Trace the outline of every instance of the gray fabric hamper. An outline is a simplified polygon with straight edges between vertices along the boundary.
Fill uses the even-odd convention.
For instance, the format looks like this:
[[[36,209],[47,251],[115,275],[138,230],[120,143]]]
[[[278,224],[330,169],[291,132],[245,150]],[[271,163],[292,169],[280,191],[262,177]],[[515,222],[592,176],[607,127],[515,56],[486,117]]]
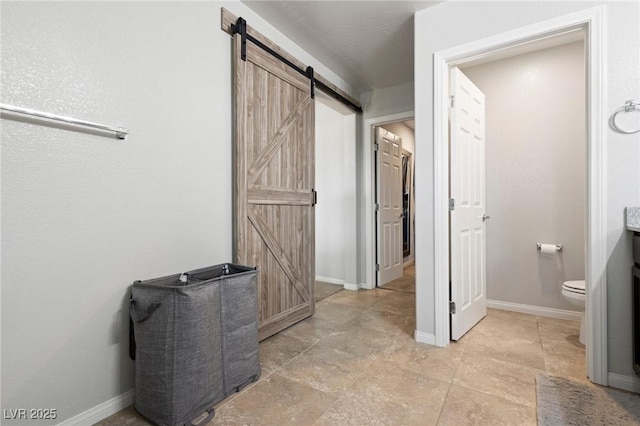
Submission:
[[[144,281],[133,282],[130,311],[135,341],[135,408],[148,419],[161,426],[183,425],[207,411],[213,416],[213,406],[243,385],[257,379],[260,375],[257,330],[257,271],[253,268],[229,264],[223,264],[175,275]]]
[[[261,372],[259,360],[258,333],[257,271],[253,268],[231,264],[224,264],[186,272],[190,280],[207,282],[221,279],[220,300],[223,374],[225,397],[259,378]]]

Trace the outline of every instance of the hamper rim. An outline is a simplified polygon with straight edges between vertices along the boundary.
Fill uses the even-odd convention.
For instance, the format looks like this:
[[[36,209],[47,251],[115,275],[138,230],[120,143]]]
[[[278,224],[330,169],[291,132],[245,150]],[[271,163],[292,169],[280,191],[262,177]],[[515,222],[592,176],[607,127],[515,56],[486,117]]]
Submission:
[[[210,267],[208,267],[181,273],[173,274],[165,276],[153,278],[145,280],[137,280],[133,282],[133,286],[138,287],[143,286],[148,287],[168,289],[173,289],[177,290],[187,288],[192,288],[214,281],[221,280],[227,278],[233,278],[253,274],[257,274],[258,270],[256,268],[232,274],[224,275],[217,277],[205,279],[194,278],[195,281],[190,283],[187,285],[167,285],[157,284],[157,282],[170,280],[172,279],[180,282],[179,278],[183,275],[187,275],[188,277],[194,273],[198,273],[203,272]],[[214,265],[213,267],[220,265]]]

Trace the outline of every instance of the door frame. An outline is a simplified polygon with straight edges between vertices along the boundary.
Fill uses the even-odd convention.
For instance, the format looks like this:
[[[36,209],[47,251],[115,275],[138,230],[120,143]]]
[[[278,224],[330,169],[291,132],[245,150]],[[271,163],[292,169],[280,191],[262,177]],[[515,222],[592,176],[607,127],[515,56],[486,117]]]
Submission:
[[[449,67],[483,57],[525,43],[579,29],[585,29],[586,84],[587,162],[586,250],[585,275],[586,284],[587,374],[592,382],[606,386],[608,382],[607,339],[607,294],[606,173],[606,129],[607,117],[604,107],[606,96],[606,64],[605,25],[606,5],[596,7],[563,16],[434,53],[434,172],[435,292],[435,345],[445,347],[449,345],[449,212],[448,204],[449,192],[448,112],[449,78]]]
[[[360,288],[367,289],[375,289],[377,280],[375,268],[376,252],[376,237],[375,196],[375,192],[377,189],[375,185],[375,157],[374,152],[375,136],[375,132],[374,128],[382,125],[416,118],[413,110],[393,114],[373,117],[364,120],[364,133],[363,137],[364,147],[363,151],[364,177],[364,217],[365,215],[364,225],[365,245],[363,249],[365,267],[364,282],[360,283]]]

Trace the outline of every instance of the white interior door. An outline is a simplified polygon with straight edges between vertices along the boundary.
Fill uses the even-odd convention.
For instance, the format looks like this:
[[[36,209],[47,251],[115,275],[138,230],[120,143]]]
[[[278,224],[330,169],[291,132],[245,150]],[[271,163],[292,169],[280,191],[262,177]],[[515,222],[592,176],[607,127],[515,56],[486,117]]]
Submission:
[[[450,111],[451,133],[451,147],[450,195],[453,205],[450,209],[451,275],[451,299],[455,306],[455,313],[451,313],[451,339],[456,341],[486,315],[486,272],[485,261],[486,257],[485,208],[485,102],[484,95],[459,69],[454,67],[451,72],[451,87],[450,92],[453,96],[453,106]]]
[[[402,139],[395,135],[379,127],[376,129],[378,186],[378,202],[379,206],[378,217],[378,260],[379,266],[378,287],[403,276],[402,233],[403,208],[402,201]]]

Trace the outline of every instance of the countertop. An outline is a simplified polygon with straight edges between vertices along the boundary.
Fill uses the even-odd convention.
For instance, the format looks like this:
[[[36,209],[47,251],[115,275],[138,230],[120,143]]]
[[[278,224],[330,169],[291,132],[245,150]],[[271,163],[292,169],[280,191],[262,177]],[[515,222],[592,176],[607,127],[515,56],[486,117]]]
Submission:
[[[626,207],[626,224],[627,230],[636,232],[640,232],[640,207]]]

